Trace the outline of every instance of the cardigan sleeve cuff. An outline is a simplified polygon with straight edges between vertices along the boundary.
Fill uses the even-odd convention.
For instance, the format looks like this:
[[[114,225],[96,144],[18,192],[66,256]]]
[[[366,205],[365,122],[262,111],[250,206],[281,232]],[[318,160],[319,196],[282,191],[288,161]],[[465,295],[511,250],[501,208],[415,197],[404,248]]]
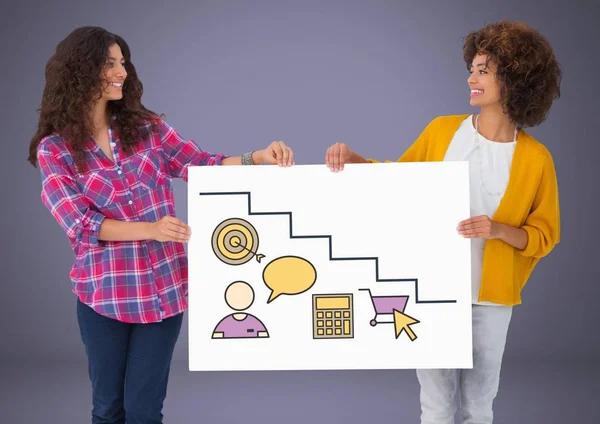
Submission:
[[[526,231],[528,237],[527,243],[524,249],[520,251],[521,255],[528,257],[533,257],[538,250],[539,244],[539,235],[538,230],[530,226],[523,226],[522,229]]]

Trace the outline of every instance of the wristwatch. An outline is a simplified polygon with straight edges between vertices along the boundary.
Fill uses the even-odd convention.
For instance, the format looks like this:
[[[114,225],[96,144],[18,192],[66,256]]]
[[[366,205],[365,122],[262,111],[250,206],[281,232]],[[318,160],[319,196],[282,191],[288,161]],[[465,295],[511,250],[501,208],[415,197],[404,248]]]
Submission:
[[[241,158],[241,164],[244,165],[254,165],[254,163],[252,157],[253,152],[246,152],[248,153],[244,153]]]

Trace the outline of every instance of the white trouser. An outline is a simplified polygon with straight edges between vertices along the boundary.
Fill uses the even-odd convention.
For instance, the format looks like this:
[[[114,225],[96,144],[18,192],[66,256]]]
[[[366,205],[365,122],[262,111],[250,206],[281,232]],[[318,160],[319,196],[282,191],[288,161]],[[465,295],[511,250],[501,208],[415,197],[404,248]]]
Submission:
[[[512,314],[512,307],[491,305],[472,305],[473,354],[473,369],[417,369],[417,376],[420,384],[421,418],[421,424],[453,424],[456,410],[456,396],[458,392],[461,407],[462,424],[493,424],[493,410],[492,405],[498,391],[501,365],[506,342],[507,333]]]

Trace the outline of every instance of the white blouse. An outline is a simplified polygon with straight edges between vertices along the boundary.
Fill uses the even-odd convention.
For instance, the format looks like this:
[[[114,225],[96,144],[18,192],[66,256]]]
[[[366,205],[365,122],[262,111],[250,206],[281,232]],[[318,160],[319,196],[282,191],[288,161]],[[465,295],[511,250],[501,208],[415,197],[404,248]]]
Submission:
[[[470,207],[471,217],[482,215],[486,215],[492,218],[504,194],[508,183],[513,155],[516,144],[516,134],[513,142],[495,142],[487,139],[477,132],[471,115],[460,125],[451,142],[445,156],[444,161],[468,161],[470,172]],[[491,304],[487,302],[478,302],[478,297],[481,281],[483,254],[486,239],[479,238],[471,239],[472,263],[472,300],[474,304]]]

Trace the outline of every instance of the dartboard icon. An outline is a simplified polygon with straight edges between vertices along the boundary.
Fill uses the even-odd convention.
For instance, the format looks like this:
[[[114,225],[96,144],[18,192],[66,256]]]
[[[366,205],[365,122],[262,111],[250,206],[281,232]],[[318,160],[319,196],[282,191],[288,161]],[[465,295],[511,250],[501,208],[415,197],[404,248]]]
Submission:
[[[257,254],[259,243],[258,233],[252,224],[247,221],[240,218],[230,218],[220,223],[215,229],[212,236],[212,249],[218,259],[227,264],[232,265],[241,265],[246,263],[255,257],[259,263],[265,255]]]

